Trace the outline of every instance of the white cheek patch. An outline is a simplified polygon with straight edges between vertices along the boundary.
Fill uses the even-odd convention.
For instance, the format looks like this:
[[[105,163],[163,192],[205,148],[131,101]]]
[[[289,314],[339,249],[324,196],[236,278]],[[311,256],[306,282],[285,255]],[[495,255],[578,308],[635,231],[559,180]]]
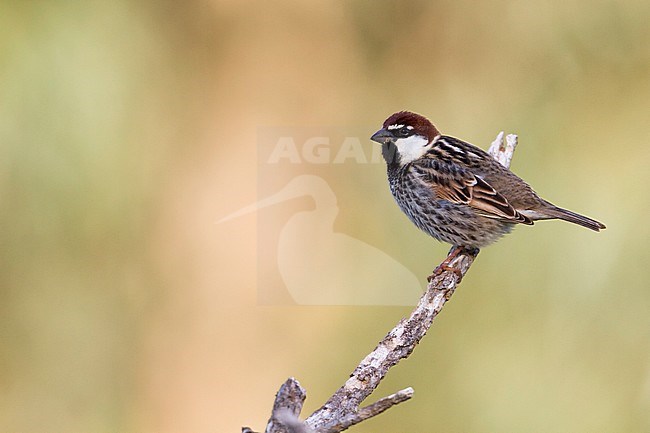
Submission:
[[[421,157],[432,147],[434,140],[430,144],[425,137],[418,135],[414,135],[409,137],[397,139],[395,142],[400,158],[401,164],[407,164]]]

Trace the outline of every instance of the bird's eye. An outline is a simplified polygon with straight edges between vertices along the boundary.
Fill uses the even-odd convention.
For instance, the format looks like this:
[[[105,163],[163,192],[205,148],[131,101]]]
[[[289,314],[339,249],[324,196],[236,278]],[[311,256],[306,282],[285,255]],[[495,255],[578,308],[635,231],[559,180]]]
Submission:
[[[399,135],[403,137],[406,137],[410,135],[411,133],[411,129],[410,131],[407,127],[403,127],[398,130]]]

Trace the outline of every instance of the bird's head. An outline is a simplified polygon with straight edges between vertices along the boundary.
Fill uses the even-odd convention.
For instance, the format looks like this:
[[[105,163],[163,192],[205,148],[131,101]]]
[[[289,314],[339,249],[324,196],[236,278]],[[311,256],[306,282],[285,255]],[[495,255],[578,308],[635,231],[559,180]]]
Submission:
[[[404,165],[409,163],[425,154],[431,147],[436,138],[440,136],[439,132],[431,122],[425,117],[415,113],[406,111],[400,111],[392,115],[384,121],[383,128],[376,132],[370,139],[376,142],[382,144],[382,151],[384,158],[388,164],[395,164]]]

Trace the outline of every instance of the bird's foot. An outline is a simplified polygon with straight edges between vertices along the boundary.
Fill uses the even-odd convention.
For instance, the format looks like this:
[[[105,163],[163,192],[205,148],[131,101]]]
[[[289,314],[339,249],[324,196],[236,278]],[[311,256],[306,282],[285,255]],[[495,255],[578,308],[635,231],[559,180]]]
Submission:
[[[458,269],[454,267],[450,266],[451,262],[456,258],[462,253],[465,252],[473,256],[477,255],[479,251],[477,248],[468,248],[460,246],[454,246],[450,251],[445,259],[440,265],[436,267],[431,275],[427,277],[427,281],[430,282],[436,277],[447,271],[453,272],[458,278],[456,283],[460,283],[463,277],[462,272]]]

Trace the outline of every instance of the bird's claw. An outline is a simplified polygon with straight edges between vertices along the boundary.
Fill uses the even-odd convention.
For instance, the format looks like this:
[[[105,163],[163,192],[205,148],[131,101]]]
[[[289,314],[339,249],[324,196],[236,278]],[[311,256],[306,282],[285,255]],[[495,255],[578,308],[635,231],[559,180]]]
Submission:
[[[449,251],[448,255],[444,261],[437,267],[436,267],[431,275],[427,277],[427,281],[430,283],[435,277],[440,276],[443,272],[448,271],[453,272],[458,278],[456,283],[460,283],[463,277],[463,275],[461,271],[455,267],[449,266],[451,262],[463,252],[464,248],[459,246],[455,246]],[[471,250],[467,250],[467,252],[474,255],[478,253],[478,250],[475,249]]]

